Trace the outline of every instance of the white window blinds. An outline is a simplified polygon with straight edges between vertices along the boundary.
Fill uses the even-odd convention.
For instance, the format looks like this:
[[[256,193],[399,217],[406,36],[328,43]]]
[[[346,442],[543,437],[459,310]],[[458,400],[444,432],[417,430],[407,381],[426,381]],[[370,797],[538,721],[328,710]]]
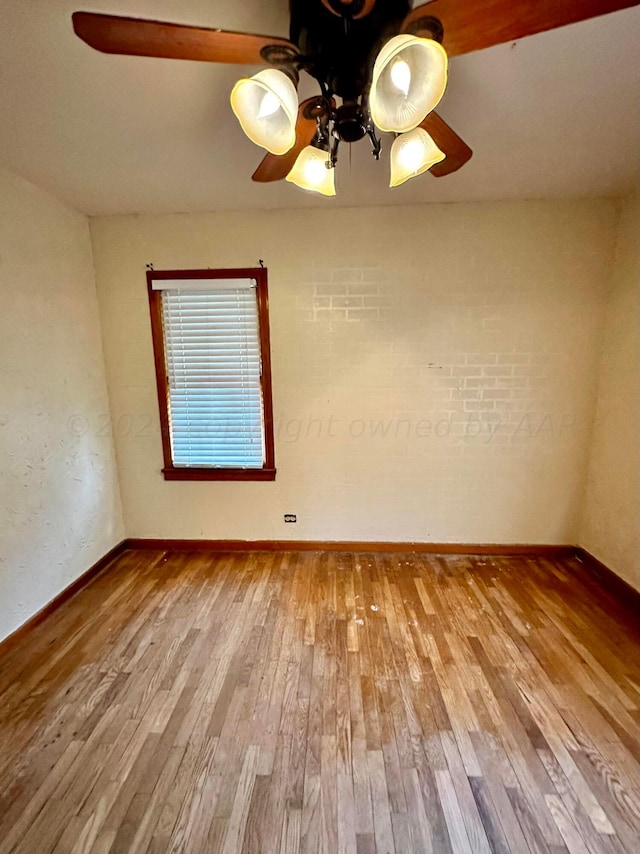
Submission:
[[[162,292],[162,308],[173,464],[178,467],[261,468],[264,464],[264,432],[261,378],[261,351],[256,287],[252,280],[156,282]]]

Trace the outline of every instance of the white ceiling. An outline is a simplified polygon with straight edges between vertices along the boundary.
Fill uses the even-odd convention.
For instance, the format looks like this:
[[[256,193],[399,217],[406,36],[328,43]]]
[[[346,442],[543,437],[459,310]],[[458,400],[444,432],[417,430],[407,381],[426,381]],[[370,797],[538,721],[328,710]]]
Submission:
[[[177,61],[102,55],[73,36],[70,15],[79,9],[288,36],[288,0],[0,0],[0,162],[87,214],[101,214],[430,202],[623,194],[637,186],[640,169],[640,7],[451,60],[449,87],[438,112],[474,148],[474,158],[459,173],[439,179],[426,175],[394,190],[388,190],[388,156],[374,163],[365,140],[342,151],[337,175],[338,199],[327,200],[284,183],[260,186],[249,179],[262,153],[244,137],[227,103],[234,80],[256,69]],[[301,84],[302,95],[314,93],[313,85]],[[390,137],[383,139],[388,153]]]

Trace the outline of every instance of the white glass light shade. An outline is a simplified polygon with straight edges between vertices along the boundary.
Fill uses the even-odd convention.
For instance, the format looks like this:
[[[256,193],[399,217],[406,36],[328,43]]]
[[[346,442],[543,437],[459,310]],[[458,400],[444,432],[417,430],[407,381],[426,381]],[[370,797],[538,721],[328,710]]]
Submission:
[[[286,181],[290,182],[303,189],[320,193],[326,196],[335,196],[335,169],[326,167],[329,156],[328,152],[311,145],[302,150],[290,172],[286,177]]]
[[[255,143],[275,155],[282,155],[291,149],[295,142],[298,105],[297,92],[291,80],[284,72],[271,68],[260,71],[250,78],[243,78],[236,83],[230,95],[231,106],[245,134]]]
[[[381,131],[402,133],[415,129],[437,105],[443,96],[446,87],[448,62],[444,48],[436,41],[407,34],[401,34],[393,38],[383,46],[375,61],[369,102],[371,117]]]
[[[399,186],[410,178],[423,173],[439,162],[445,159],[445,154],[439,149],[430,135],[422,128],[416,128],[411,131],[396,138],[392,145],[390,155],[391,172],[390,187]]]

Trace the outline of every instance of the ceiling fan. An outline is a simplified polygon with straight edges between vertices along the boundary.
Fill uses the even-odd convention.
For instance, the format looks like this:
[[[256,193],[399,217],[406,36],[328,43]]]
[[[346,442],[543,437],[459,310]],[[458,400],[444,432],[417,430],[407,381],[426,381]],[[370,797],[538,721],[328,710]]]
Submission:
[[[433,111],[443,95],[447,79],[447,57],[486,48],[639,4],[640,0],[431,0],[412,9],[412,0],[290,0],[290,39],[77,11],[72,16],[75,33],[90,46],[106,53],[267,66],[252,77],[239,80],[231,94],[231,106],[249,138],[268,152],[251,178],[261,183],[285,179],[303,188],[335,196],[335,172],[340,144],[368,138],[377,160],[382,150],[377,130],[395,133],[391,151],[391,187],[426,171],[438,177],[457,171],[472,157],[472,149]],[[298,105],[297,86],[301,70],[318,83],[319,93]]]

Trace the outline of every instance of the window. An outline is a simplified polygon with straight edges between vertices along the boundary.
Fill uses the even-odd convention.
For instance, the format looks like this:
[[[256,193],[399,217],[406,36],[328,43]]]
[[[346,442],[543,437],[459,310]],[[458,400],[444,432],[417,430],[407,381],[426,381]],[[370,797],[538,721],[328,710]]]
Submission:
[[[275,480],[268,312],[267,270],[262,268],[182,271],[149,271],[147,275],[164,457],[164,477],[168,480]]]

